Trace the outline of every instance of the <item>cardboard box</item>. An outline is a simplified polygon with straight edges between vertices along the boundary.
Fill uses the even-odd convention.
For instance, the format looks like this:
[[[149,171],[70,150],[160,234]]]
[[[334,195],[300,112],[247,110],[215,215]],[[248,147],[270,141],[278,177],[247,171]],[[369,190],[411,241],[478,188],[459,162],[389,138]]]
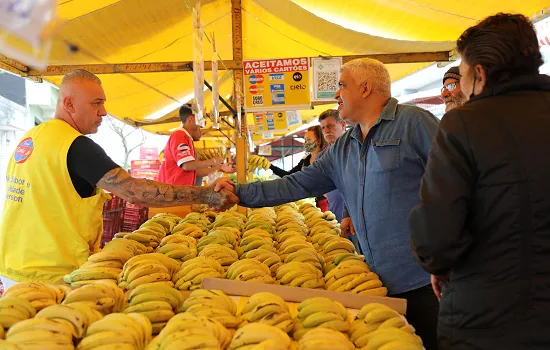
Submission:
[[[132,160],[131,163],[131,170],[143,170],[154,169],[156,170],[160,169],[160,161],[158,160]]]

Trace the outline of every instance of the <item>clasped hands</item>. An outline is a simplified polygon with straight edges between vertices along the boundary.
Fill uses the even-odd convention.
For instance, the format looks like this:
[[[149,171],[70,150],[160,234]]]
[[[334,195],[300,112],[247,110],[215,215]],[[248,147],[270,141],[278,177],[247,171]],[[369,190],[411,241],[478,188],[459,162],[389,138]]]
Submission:
[[[218,178],[214,183],[207,187],[209,196],[207,198],[206,204],[213,208],[217,210],[224,211],[229,209],[240,202],[240,200],[235,194],[236,187],[232,180],[228,178]]]

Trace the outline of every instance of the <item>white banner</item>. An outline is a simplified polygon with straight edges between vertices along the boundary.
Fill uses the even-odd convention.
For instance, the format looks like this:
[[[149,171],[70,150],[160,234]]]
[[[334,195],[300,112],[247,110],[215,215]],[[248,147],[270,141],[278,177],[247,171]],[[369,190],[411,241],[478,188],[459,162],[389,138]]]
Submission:
[[[312,77],[312,101],[334,101],[334,96],[338,88],[338,81],[342,64],[342,57],[337,57],[329,59],[321,58],[312,58],[312,66],[313,70]]]
[[[274,132],[272,131],[264,131],[262,134],[262,138],[265,140],[272,139],[274,138]]]
[[[39,69],[43,69],[47,66],[51,42],[51,37],[56,24],[56,17],[57,1],[53,0],[0,0],[0,52],[5,55],[26,65],[35,67]]]
[[[197,124],[204,126],[204,110],[205,106],[204,101],[204,65],[203,42],[204,33],[200,18],[200,1],[193,10],[193,64],[194,84],[195,114],[197,120]]]
[[[216,47],[215,42],[215,36],[212,32],[212,46],[213,50],[212,59],[212,119],[213,123],[212,127],[215,129],[219,129],[219,88],[218,65],[218,60]]]

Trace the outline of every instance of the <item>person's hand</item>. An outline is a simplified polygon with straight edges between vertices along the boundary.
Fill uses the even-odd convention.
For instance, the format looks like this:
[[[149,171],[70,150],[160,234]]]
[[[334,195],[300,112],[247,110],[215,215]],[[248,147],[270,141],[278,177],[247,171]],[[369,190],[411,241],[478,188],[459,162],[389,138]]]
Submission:
[[[438,300],[439,301],[441,297],[443,283],[447,281],[447,276],[441,276],[431,275],[431,284],[434,292]]]
[[[229,178],[219,178],[212,184],[214,187],[214,191],[217,192],[224,190],[234,193],[236,188],[234,182]]]
[[[205,194],[205,203],[212,209],[216,211],[224,211],[229,209],[240,202],[239,198],[234,194],[234,191],[227,190],[222,188],[216,191],[216,185],[215,183],[210,186],[206,187]]]
[[[343,218],[341,224],[341,235],[342,237],[346,237],[357,234],[356,233],[353,224],[353,223],[350,217],[345,217],[347,218]]]
[[[214,161],[213,167],[214,166],[222,165],[224,163],[224,159],[220,157],[216,157],[214,158],[211,159]]]
[[[232,173],[236,172],[236,168],[233,167],[232,164],[228,163],[225,163],[221,165],[220,171],[224,172],[225,173]]]

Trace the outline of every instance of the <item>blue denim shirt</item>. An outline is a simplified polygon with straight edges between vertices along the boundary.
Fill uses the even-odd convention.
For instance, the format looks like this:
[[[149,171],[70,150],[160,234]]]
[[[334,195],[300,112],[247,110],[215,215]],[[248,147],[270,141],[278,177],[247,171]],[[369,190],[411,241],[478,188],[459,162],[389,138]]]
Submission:
[[[420,182],[425,169],[432,140],[438,125],[438,120],[430,113],[417,107],[398,104],[397,99],[391,98],[364,140],[359,125],[348,131],[313,164],[299,172],[278,180],[238,185],[236,191],[243,206],[250,207],[272,206],[309,197],[321,195],[337,188],[344,197],[367,262],[373,271],[378,274],[391,295],[402,293],[422,287],[430,283],[429,275],[415,262],[410,245],[408,218],[410,209],[420,203],[419,194]]]

